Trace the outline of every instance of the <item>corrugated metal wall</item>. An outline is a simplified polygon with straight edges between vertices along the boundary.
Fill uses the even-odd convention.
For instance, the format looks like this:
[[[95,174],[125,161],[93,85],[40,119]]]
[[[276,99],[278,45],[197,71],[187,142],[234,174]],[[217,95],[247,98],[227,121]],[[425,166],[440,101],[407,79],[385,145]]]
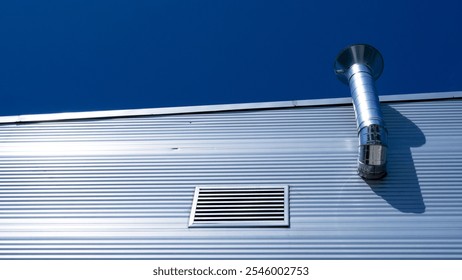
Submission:
[[[192,114],[2,125],[0,129],[0,259],[194,259],[243,259],[253,258],[264,259],[351,259],[462,258],[462,99],[382,104],[390,135],[389,174],[385,180],[369,185],[356,175],[357,140],[354,113],[351,106],[334,106]],[[233,185],[290,185],[290,228],[187,228],[195,185]]]

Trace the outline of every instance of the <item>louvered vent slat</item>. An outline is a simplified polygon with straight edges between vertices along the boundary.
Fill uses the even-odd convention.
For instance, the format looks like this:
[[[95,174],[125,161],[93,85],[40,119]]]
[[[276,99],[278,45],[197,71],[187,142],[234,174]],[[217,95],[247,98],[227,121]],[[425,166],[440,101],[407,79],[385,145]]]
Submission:
[[[233,226],[252,227],[275,226],[289,226],[288,195],[289,190],[287,186],[270,186],[248,187],[202,187],[198,186],[196,189],[191,213],[189,227],[220,227]]]

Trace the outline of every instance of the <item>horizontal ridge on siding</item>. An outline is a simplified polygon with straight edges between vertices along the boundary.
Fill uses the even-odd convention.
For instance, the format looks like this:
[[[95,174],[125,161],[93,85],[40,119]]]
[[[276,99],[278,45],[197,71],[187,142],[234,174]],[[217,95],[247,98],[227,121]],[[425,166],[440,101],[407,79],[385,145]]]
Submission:
[[[389,174],[383,181],[365,182],[356,175],[357,134],[352,105],[342,105],[188,114],[11,124],[0,125],[0,259],[462,259],[462,122],[462,99],[428,101],[381,104],[389,132]],[[187,228],[195,186],[233,186],[290,185],[290,228]]]

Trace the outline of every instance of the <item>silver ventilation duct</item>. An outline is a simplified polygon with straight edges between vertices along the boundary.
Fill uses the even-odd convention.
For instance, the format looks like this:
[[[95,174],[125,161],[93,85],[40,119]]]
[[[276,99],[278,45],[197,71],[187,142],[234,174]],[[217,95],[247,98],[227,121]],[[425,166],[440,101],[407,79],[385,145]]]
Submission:
[[[335,61],[334,69],[337,76],[343,83],[349,84],[355,112],[359,139],[358,174],[365,179],[380,179],[386,175],[387,151],[387,132],[380,107],[380,102],[375,90],[374,81],[379,78],[383,70],[383,58],[379,51],[370,45],[360,44],[349,46],[340,52]]]

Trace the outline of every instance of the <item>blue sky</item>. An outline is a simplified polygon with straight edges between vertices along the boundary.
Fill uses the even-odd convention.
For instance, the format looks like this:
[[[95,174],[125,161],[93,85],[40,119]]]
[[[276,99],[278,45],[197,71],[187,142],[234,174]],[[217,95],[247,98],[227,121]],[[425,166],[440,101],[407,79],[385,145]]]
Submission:
[[[462,55],[462,1],[253,1],[186,1],[164,0],[137,1],[99,0],[49,0],[45,1],[3,1],[0,5],[0,115],[9,115],[114,109],[149,108],[177,106],[344,97],[349,96],[348,88],[336,80],[332,67],[336,55],[345,46],[354,43],[368,43],[379,49],[385,58],[385,70],[377,85],[380,95],[462,90]]]

